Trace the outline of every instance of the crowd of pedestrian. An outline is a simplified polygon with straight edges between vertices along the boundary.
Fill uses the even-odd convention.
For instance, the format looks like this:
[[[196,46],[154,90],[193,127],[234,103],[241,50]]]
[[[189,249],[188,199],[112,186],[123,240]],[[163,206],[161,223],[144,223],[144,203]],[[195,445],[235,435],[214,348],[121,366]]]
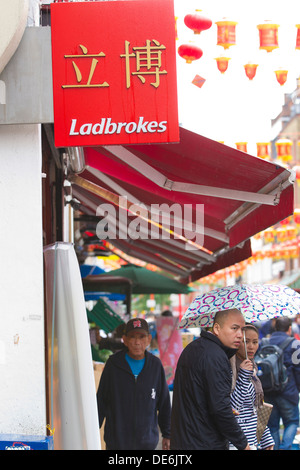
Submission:
[[[297,337],[299,324],[285,317],[281,317],[264,325],[246,324],[242,314],[236,309],[219,312],[215,315],[213,327],[208,331],[202,329],[200,336],[185,347],[178,360],[173,387],[173,398],[171,407],[170,394],[161,360],[146,350],[152,340],[147,321],[140,318],[131,319],[126,325],[123,337],[125,349],[110,356],[104,368],[97,394],[99,426],[105,421],[104,438],[107,450],[154,450],[158,445],[160,428],[163,450],[222,450],[231,449],[246,450],[259,449],[264,450],[291,449],[299,424],[300,360],[300,343]],[[255,358],[263,337],[268,336],[269,343],[278,346],[287,338],[294,338],[284,350],[284,364],[288,378],[281,392],[264,392]],[[266,404],[272,405],[269,419],[258,438],[258,422]],[[283,422],[283,431],[279,428]]]
[[[293,322],[287,317],[280,317],[274,321],[274,331],[270,334],[269,343],[272,345],[282,346],[285,341],[287,341],[287,345],[285,349],[283,358],[287,373],[287,382],[282,391],[275,393],[270,392],[265,394],[265,400],[274,406],[268,424],[275,442],[275,449],[282,449],[287,450],[291,449],[295,437],[299,426],[299,402],[300,380],[300,341],[295,337],[292,339]],[[280,428],[281,420],[283,424],[283,434],[281,437]]]

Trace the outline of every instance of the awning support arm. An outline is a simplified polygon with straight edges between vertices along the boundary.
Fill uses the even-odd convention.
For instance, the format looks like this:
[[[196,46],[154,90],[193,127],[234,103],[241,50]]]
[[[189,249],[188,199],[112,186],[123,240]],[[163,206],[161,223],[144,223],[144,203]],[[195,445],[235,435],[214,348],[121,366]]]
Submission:
[[[114,191],[118,193],[119,195],[127,197],[130,200],[135,204],[141,204],[141,202],[132,195],[116,182],[108,176],[99,170],[89,166],[86,166],[86,170],[95,176],[103,183],[107,185]],[[203,229],[204,235],[224,242],[229,244],[229,237],[222,232],[210,228],[205,225],[202,229]],[[186,227],[184,227],[188,230],[194,231],[194,226],[189,227],[188,221],[185,221]],[[176,216],[173,217],[173,222],[176,228]],[[146,205],[145,205],[148,211],[150,208]],[[182,220],[178,221],[181,225]],[[150,209],[153,210],[153,208]]]
[[[164,175],[136,156],[132,152],[121,146],[105,146],[104,148],[118,158],[129,165],[150,180],[159,186],[167,190],[173,191],[184,192],[214,197],[237,200],[254,203],[270,205],[277,205],[279,201],[278,194],[268,194],[256,193],[231,189],[227,189],[187,183],[177,182],[170,180]]]

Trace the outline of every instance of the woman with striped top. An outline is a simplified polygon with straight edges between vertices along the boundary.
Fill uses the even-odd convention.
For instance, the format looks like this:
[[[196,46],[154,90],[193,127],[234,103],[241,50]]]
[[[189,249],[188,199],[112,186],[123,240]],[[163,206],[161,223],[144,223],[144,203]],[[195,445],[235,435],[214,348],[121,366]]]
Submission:
[[[257,330],[254,325],[247,325],[244,329],[245,333],[246,346],[243,341],[235,357],[235,361],[232,361],[233,383],[233,390],[231,396],[231,403],[238,422],[245,434],[249,444],[252,449],[256,449],[258,445],[262,450],[273,450],[274,441],[267,426],[258,444],[256,435],[257,425],[257,408],[263,404],[263,390],[259,379],[256,374],[257,368],[254,362],[254,357],[259,345],[259,335]]]

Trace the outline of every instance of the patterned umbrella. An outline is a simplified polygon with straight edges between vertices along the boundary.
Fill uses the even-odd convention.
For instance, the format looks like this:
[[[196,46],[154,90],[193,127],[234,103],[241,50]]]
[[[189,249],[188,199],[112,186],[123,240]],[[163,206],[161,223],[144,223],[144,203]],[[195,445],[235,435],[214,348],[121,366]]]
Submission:
[[[216,289],[196,297],[183,316],[178,328],[182,329],[189,327],[208,327],[212,326],[215,314],[219,311],[223,310],[236,309],[240,310],[244,317],[246,322],[264,321],[281,316],[294,316],[300,312],[300,295],[292,289],[283,285],[236,285]]]

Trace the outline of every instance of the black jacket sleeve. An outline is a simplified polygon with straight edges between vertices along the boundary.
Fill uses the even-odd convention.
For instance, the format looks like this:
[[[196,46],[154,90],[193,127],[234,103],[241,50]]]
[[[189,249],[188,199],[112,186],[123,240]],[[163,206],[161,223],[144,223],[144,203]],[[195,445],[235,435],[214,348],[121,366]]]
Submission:
[[[158,423],[163,437],[170,439],[170,433],[171,411],[170,396],[168,387],[165,376],[165,374],[162,364],[161,367],[160,375],[161,381],[161,390],[159,399],[158,404]]]
[[[247,445],[247,440],[242,430],[238,424],[233,412],[230,401],[231,382],[230,369],[224,363],[224,358],[219,356],[212,358],[208,357],[206,382],[209,407],[209,411],[220,433],[234,445],[239,450],[245,449]]]
[[[100,381],[97,393],[97,401],[98,411],[99,427],[101,428],[104,419],[107,415],[107,408],[109,400],[109,385],[110,365],[109,360],[105,365],[101,375]]]

